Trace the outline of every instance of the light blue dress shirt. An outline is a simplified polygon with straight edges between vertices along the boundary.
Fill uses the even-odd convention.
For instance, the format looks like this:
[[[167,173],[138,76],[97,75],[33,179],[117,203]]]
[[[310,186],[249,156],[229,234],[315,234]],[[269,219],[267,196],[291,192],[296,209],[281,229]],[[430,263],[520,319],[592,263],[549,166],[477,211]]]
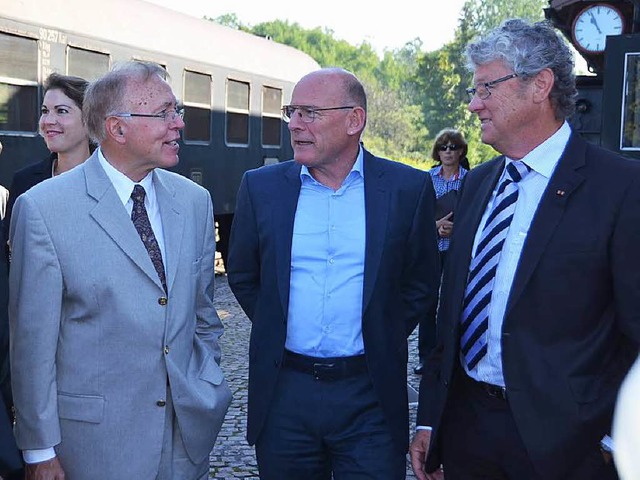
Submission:
[[[354,166],[337,191],[318,183],[304,165],[300,171],[301,187],[294,222],[291,256],[291,268],[286,347],[290,351],[314,357],[337,357],[357,355],[364,353],[362,333],[362,314],[364,263],[366,232],[363,152],[361,147]]]
[[[505,387],[502,363],[501,341],[504,317],[511,289],[521,255],[532,221],[544,192],[570,137],[571,131],[566,121],[557,132],[521,159],[525,163],[533,170],[518,183],[519,193],[514,215],[499,259],[489,308],[488,353],[476,366],[472,371],[468,370],[462,361],[464,368],[473,379]],[[506,174],[506,164],[513,159],[506,158],[505,167],[481,220],[474,241],[473,252],[475,252],[496,194],[497,189]]]

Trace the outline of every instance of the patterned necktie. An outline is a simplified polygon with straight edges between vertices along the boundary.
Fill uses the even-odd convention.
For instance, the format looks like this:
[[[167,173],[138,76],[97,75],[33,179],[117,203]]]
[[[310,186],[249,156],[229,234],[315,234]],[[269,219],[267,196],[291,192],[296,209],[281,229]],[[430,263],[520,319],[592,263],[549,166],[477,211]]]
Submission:
[[[484,227],[472,261],[464,298],[461,331],[461,349],[467,368],[471,371],[487,353],[487,334],[490,302],[498,263],[499,259],[515,209],[518,193],[518,187],[517,183],[529,173],[531,169],[521,161],[509,162],[506,168],[507,174],[499,187],[490,213]]]
[[[160,279],[165,292],[167,292],[166,280],[164,267],[161,252],[156,238],[152,229],[144,202],[146,194],[144,188],[140,185],[135,185],[131,197],[133,201],[133,207],[131,217],[135,227],[139,234],[144,245],[147,250],[156,271]]]

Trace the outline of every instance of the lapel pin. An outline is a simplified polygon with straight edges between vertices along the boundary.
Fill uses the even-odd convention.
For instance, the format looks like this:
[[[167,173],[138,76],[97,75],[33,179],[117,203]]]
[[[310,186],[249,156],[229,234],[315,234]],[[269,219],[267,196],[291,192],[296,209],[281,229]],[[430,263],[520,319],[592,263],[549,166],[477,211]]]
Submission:
[[[557,195],[561,197],[563,197],[565,195],[565,191],[563,190],[558,190],[556,191],[556,195]]]

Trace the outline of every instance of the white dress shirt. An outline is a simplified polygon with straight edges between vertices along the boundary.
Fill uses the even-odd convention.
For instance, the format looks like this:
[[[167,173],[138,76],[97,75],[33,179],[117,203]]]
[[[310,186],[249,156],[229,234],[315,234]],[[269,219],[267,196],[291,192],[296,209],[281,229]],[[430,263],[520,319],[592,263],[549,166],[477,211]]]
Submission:
[[[504,317],[511,289],[521,255],[532,221],[544,192],[563,152],[571,134],[570,126],[565,122],[558,131],[520,160],[531,168],[531,172],[518,183],[518,197],[514,213],[498,263],[489,307],[488,352],[472,371],[468,370],[462,358],[462,364],[469,375],[474,379],[495,385],[505,386],[502,364],[501,342]],[[474,241],[473,252],[475,252],[481,236],[482,230],[491,211],[498,187],[506,175],[506,164],[513,160],[505,157],[505,167],[481,220]]]

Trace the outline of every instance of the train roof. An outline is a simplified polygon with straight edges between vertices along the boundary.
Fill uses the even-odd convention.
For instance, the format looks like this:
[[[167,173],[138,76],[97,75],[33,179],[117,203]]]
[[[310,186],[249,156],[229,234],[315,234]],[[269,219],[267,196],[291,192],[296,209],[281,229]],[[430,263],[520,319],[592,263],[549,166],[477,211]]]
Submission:
[[[319,64],[308,55],[296,49],[270,40],[194,17],[141,0],[110,0],[98,2],[87,0],[67,0],[55,6],[48,1],[40,0],[0,0],[0,17],[34,25],[130,46],[143,50],[167,54],[200,62],[287,81],[295,82],[307,73],[319,68]]]

